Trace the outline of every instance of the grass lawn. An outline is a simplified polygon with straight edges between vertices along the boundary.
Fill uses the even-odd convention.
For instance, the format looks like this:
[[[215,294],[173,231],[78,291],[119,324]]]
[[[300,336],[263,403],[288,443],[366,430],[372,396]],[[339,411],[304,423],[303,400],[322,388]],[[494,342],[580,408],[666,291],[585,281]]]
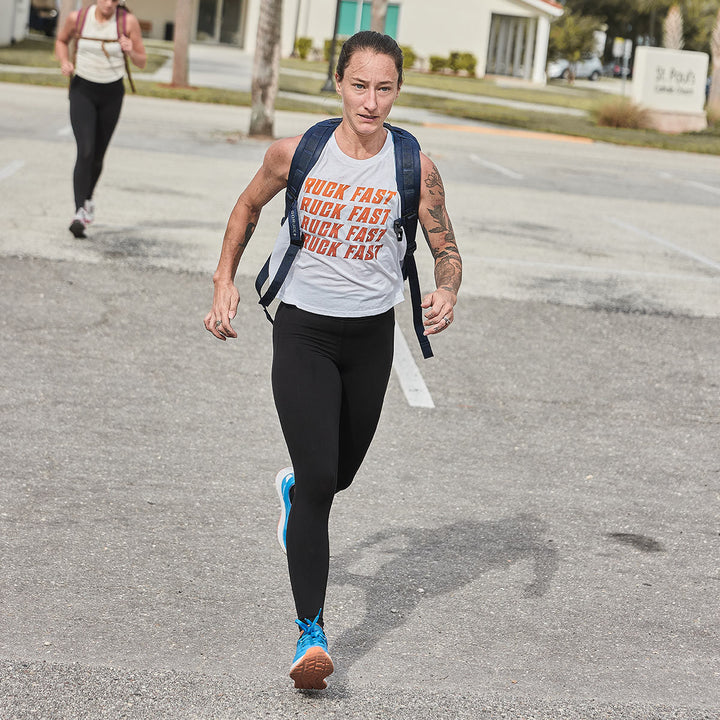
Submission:
[[[534,131],[578,136],[611,143],[720,155],[720,122],[702,132],[679,135],[666,135],[650,130],[632,130],[597,126],[592,118],[597,105],[613,97],[599,90],[553,83],[543,88],[531,88],[521,85],[502,86],[491,80],[416,72],[406,72],[405,83],[414,87],[449,91],[477,96],[477,101],[460,100],[415,93],[400,93],[398,105],[421,108],[450,116]],[[47,68],[49,72],[29,73],[0,71],[0,81],[65,87],[68,81],[60,74],[53,53],[53,39],[34,35],[13,46],[0,48],[0,64]],[[313,97],[329,97],[321,92],[328,69],[327,63],[288,58],[281,62],[280,90],[308,96],[308,102],[301,99],[278,98],[275,105],[278,110],[324,113],[324,107],[312,101]],[[245,106],[251,103],[250,93],[214,88],[174,88],[142,79],[143,73],[132,73],[139,95]],[[579,117],[513,108],[483,102],[483,97],[503,99],[584,110],[588,116]],[[152,73],[166,62],[172,53],[172,43],[156,40],[145,40],[149,63],[146,72]],[[312,76],[283,72],[285,69],[316,73]]]

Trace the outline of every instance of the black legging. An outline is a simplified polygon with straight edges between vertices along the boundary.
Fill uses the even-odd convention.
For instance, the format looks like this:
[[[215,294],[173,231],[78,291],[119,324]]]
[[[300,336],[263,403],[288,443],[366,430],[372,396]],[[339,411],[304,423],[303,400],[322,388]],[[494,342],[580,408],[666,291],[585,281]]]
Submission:
[[[274,322],[272,380],[275,403],[295,474],[295,487],[286,535],[289,574],[298,618],[313,620],[324,604],[329,565],[328,519],[334,495],[350,485],[366,454],[379,420],[393,360],[394,313],[392,309],[378,316],[359,318],[338,318],[313,314],[281,303]]]
[[[77,155],[73,178],[73,185],[76,208],[83,207],[85,200],[92,198],[93,192],[102,170],[104,156],[119,118],[124,95],[124,87],[122,79],[107,84],[92,82],[75,75],[70,83],[70,113],[71,123],[77,146]]]

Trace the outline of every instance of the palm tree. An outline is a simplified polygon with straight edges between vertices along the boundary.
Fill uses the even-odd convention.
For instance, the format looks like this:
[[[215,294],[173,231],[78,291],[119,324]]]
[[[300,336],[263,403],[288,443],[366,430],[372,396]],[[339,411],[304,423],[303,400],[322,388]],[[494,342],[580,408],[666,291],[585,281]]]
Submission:
[[[175,87],[188,87],[188,54],[190,41],[192,12],[192,0],[177,0],[176,5],[173,41],[173,63],[171,84]]]
[[[720,11],[719,9],[714,25],[711,38],[712,66],[712,82],[708,99],[708,107],[711,108],[720,115]]]
[[[278,89],[282,8],[282,0],[262,0],[260,8],[251,88],[252,100],[251,118],[249,132],[250,136],[263,136],[272,137],[274,122],[274,104]]]
[[[666,48],[676,50],[682,50],[684,45],[683,32],[683,19],[680,7],[676,4],[670,8],[664,22],[663,45]]]
[[[385,28],[388,0],[372,0],[371,11],[371,30],[383,33],[385,32]]]

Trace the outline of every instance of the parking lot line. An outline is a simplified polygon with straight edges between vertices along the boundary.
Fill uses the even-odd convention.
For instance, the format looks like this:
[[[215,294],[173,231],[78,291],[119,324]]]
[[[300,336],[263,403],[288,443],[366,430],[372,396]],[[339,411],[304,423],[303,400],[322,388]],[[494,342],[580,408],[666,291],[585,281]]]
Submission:
[[[474,162],[508,177],[512,179],[520,180],[524,178],[523,174],[518,173],[503,166],[484,159],[474,154],[470,154],[470,159]]]
[[[695,252],[677,245],[659,236],[653,234],[616,218],[609,217],[608,220],[615,225],[621,228],[659,244],[687,257],[691,258],[716,270],[720,271],[720,263]]]
[[[690,180],[686,180],[676,177],[672,174],[667,172],[661,172],[657,174],[664,179],[668,180],[672,180],[685,185],[706,191],[711,193],[720,195],[720,188],[696,181]]]
[[[0,168],[0,181],[1,181],[10,177],[22,168],[25,164],[25,160],[14,160],[4,167]]]
[[[393,366],[408,404],[412,407],[418,407],[435,408],[434,404],[428,389],[420,372],[411,354],[409,347],[399,326],[395,324],[395,346]]]

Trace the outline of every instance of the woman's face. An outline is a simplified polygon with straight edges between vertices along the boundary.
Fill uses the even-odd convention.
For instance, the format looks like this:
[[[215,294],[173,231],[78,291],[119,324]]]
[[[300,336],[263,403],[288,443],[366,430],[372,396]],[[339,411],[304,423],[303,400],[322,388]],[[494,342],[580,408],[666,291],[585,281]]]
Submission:
[[[369,50],[355,50],[346,66],[342,81],[336,76],[336,88],[343,101],[343,117],[359,135],[370,135],[379,130],[389,114],[393,104],[399,93],[398,73],[393,58],[385,54],[376,53]]]
[[[110,18],[113,14],[118,4],[118,0],[96,0],[97,8],[101,15],[106,18]]]

